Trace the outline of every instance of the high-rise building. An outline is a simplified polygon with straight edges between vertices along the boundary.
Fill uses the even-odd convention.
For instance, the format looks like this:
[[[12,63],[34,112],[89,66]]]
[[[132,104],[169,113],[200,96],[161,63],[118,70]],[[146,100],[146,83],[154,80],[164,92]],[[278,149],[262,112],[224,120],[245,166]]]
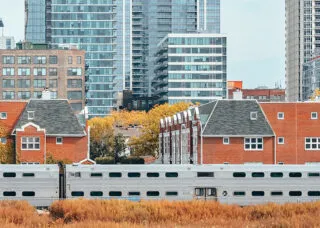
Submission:
[[[320,1],[308,0],[286,0],[286,72],[286,97],[288,101],[293,101],[302,100],[303,68],[303,64],[307,62],[312,58],[313,54],[320,46]]]
[[[89,71],[90,77],[88,82],[89,88],[87,95],[87,104],[90,117],[108,114],[116,105],[117,96],[118,92],[126,89],[133,90],[133,96],[152,96],[151,84],[154,74],[154,56],[156,52],[158,43],[169,33],[194,33],[198,31],[216,33],[220,33],[220,0],[140,0],[40,0],[26,0],[26,40],[37,43],[41,36],[35,37],[38,32],[44,34],[45,42],[50,44],[71,43],[79,44],[79,48],[86,50],[86,60],[90,67]]]
[[[14,37],[10,36],[5,36],[4,33],[4,24],[1,18],[0,19],[0,49],[14,49],[15,47],[15,42]]]
[[[227,97],[226,74],[227,64],[226,49],[227,41],[225,36],[220,34],[202,33],[192,34],[169,34],[159,43],[156,61],[156,65],[155,70],[156,76],[153,81],[154,93],[156,97],[156,103],[168,103],[172,104],[184,101],[196,103],[197,102],[204,104],[214,100],[225,98]]]

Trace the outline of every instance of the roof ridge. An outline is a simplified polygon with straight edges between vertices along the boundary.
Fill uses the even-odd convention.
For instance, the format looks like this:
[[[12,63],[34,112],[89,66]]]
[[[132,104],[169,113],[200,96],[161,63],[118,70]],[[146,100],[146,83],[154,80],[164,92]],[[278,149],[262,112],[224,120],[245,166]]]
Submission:
[[[217,105],[220,100],[216,100],[215,102],[216,102],[213,108],[212,109],[212,110],[209,116],[203,129],[202,130],[201,134],[202,136],[207,126],[208,122],[209,122],[214,111]]]
[[[261,111],[264,116],[265,119],[273,132],[274,136],[276,136],[274,129],[273,129],[271,124],[270,124],[269,120],[266,115],[259,102],[256,100],[256,102],[258,105]]]

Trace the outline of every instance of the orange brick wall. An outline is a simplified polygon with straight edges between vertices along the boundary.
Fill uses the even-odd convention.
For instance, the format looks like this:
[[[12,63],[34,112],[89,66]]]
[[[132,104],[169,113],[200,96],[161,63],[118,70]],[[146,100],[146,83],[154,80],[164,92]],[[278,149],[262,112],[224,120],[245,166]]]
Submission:
[[[1,126],[3,126],[11,133],[20,116],[25,108],[27,104],[27,102],[25,101],[0,101],[0,112],[6,112],[7,114],[7,119],[3,120],[0,120]]]

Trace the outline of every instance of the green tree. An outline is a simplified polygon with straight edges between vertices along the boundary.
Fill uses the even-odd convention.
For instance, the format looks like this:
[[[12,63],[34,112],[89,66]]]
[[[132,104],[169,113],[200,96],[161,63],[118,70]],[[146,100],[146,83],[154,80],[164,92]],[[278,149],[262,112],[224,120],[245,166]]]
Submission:
[[[125,136],[124,138],[123,134],[119,134],[114,137],[114,159],[116,163],[119,162],[119,159],[122,153],[123,154],[125,151],[126,146],[125,143]]]

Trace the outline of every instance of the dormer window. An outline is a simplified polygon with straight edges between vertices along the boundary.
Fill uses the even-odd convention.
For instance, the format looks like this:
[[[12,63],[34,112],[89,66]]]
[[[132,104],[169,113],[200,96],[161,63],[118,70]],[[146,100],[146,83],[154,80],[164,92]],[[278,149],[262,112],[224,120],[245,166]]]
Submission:
[[[257,120],[258,115],[257,112],[250,112],[250,120]]]
[[[34,111],[28,111],[28,120],[33,120],[34,118]]]
[[[0,119],[7,119],[7,113],[5,112],[1,112],[0,115]]]

